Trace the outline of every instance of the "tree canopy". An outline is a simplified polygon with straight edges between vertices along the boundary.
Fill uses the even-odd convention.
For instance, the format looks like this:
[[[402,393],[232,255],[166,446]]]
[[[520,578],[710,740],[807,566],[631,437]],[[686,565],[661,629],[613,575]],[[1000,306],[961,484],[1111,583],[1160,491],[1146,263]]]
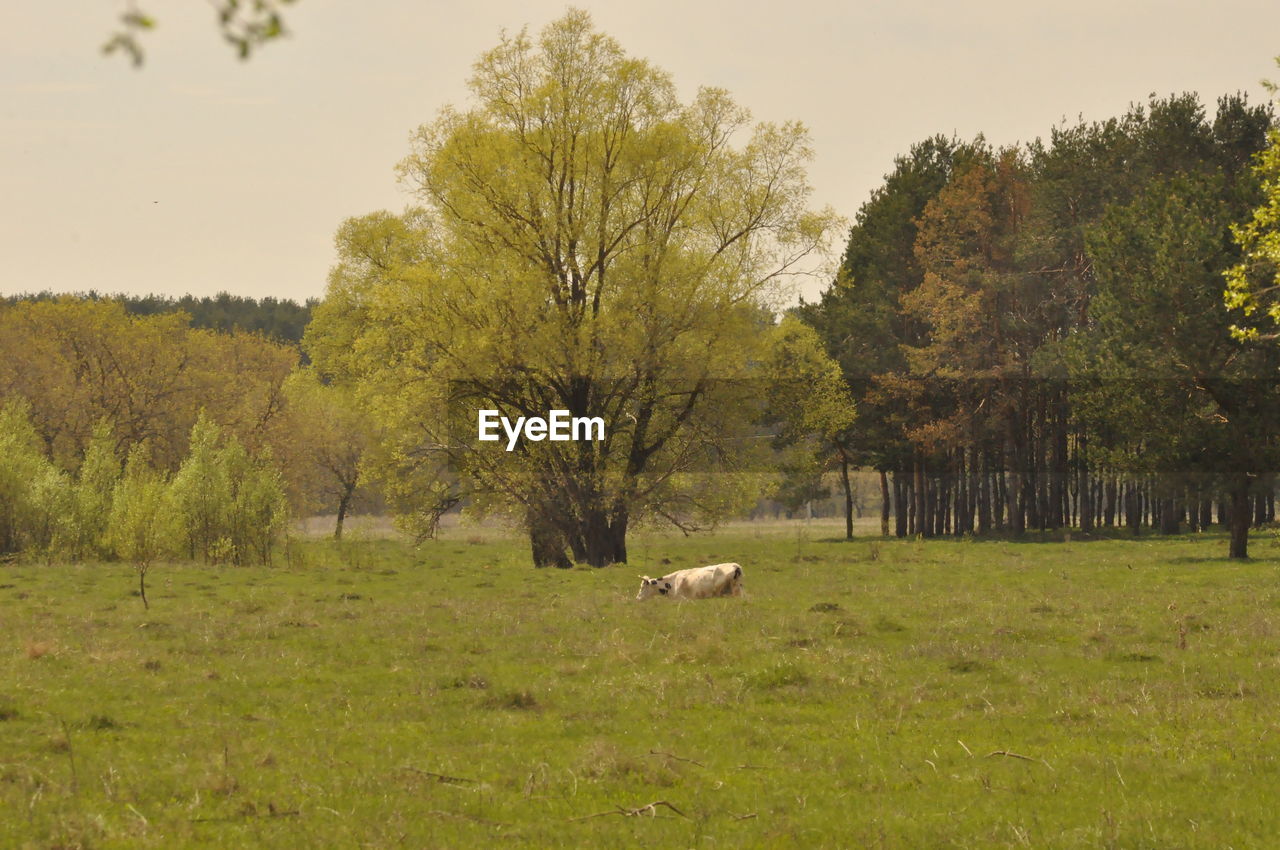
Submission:
[[[1114,119],[1063,125],[1028,146],[994,149],[980,137],[969,144],[935,137],[912,148],[857,215],[839,276],[818,303],[800,309],[841,364],[861,414],[842,446],[892,476],[898,535],[1038,530],[1113,523],[1119,511],[1136,531],[1145,516],[1166,531],[1208,523],[1213,500],[1229,496],[1233,507],[1219,503],[1220,519],[1232,516],[1232,555],[1243,555],[1253,501],[1271,498],[1263,491],[1276,462],[1275,362],[1249,331],[1230,335],[1250,307],[1270,304],[1269,201],[1257,208],[1259,183],[1274,196],[1275,174],[1270,152],[1250,168],[1273,126],[1272,112],[1236,96],[1222,97],[1211,116],[1195,94],[1152,98]],[[1229,310],[1222,302],[1222,273],[1233,266],[1238,277]]]
[[[798,123],[750,125],[748,113],[720,89],[701,89],[689,104],[679,102],[671,78],[594,29],[586,12],[571,11],[533,39],[524,32],[505,38],[476,64],[469,109],[449,109],[419,130],[398,174],[421,204],[398,216],[382,213],[350,220],[337,236],[340,259],[308,335],[307,348],[322,373],[353,384],[387,432],[382,468],[406,515],[432,516],[427,493],[516,514],[529,529],[535,562],[604,564],[626,560],[625,531],[636,521],[664,519],[686,527],[723,514],[738,494],[726,481],[692,473],[736,468],[747,450],[743,433],[760,398],[760,367],[783,283],[822,249],[836,218],[830,211],[808,211],[804,165],[811,155],[806,130]],[[477,410],[490,408],[527,417],[558,409],[604,420],[604,439],[563,443],[524,441],[514,453],[476,441]]]

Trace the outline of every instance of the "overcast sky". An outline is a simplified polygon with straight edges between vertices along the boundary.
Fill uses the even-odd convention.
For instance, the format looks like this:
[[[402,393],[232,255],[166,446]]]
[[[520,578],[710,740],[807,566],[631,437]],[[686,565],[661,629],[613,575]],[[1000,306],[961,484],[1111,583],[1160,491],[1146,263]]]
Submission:
[[[146,66],[135,71],[122,56],[102,57],[98,49],[112,31],[124,0],[61,0],[57,4],[5,2],[0,27],[0,294],[49,290],[210,295],[222,290],[254,297],[320,298],[333,257],[332,236],[343,218],[410,202],[394,181],[393,165],[408,152],[408,134],[447,104],[465,105],[471,64],[498,41],[500,29],[537,31],[569,7],[559,2],[495,0],[474,4],[397,0],[299,0],[286,14],[291,36],[242,64],[219,38],[208,4],[199,0],[137,0],[159,23],[145,38]],[[1198,90],[1207,102],[1239,89],[1265,101],[1260,78],[1280,76],[1280,3],[1270,0],[1171,2],[1011,0],[931,3],[815,0],[710,2],[578,1],[627,51],[670,71],[685,98],[702,84],[724,87],[759,120],[801,119],[811,130],[817,155],[810,171],[816,205],[830,204],[850,220],[898,155],[929,134],[984,135],[996,145],[1031,140],[1066,118],[1106,119],[1149,95]]]

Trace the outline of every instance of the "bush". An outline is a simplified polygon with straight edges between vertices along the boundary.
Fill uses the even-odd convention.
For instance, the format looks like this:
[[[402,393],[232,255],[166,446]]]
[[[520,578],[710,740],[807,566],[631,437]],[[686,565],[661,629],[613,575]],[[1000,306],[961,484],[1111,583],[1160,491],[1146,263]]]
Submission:
[[[132,563],[144,572],[152,562],[174,551],[174,529],[168,514],[168,495],[166,483],[160,474],[149,466],[144,447],[138,444],[130,453],[123,476],[114,488],[111,503],[108,540],[112,551],[120,558]]]
[[[58,486],[56,471],[43,454],[41,442],[29,420],[27,404],[10,402],[0,409],[0,554],[16,553],[38,542],[44,535],[36,529],[47,523],[49,503],[56,500]]]
[[[280,476],[265,459],[253,458],[234,436],[224,437],[219,427],[202,415],[192,430],[189,453],[169,487],[169,500],[178,525],[178,534],[189,558],[199,557],[207,563],[231,562],[241,564],[254,560],[264,564],[269,563],[272,548],[287,519],[287,504]]]

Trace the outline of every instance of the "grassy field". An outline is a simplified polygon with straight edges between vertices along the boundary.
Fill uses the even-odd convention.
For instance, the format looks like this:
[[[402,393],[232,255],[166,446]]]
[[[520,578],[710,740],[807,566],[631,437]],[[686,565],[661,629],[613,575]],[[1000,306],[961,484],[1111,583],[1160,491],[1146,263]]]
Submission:
[[[777,525],[694,538],[636,535],[628,568],[534,571],[519,540],[475,528],[415,549],[392,540],[294,543],[273,569],[155,567],[145,612],[124,565],[7,565],[0,572],[0,847],[836,847],[1273,848],[1280,837],[1280,544],[1266,531],[1255,536],[1251,563],[1227,563],[1222,536],[1056,542],[836,540],[831,526]],[[638,575],[727,560],[744,564],[747,599],[635,603]]]

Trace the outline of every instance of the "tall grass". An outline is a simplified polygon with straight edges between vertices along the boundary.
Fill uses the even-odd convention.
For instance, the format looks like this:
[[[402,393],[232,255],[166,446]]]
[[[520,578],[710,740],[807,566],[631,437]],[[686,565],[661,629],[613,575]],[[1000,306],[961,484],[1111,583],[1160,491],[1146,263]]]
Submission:
[[[415,549],[393,540],[294,543],[275,569],[157,565],[149,581],[150,611],[141,606],[131,568],[118,565],[7,565],[0,574],[0,847],[489,847],[1268,847],[1280,830],[1274,790],[1280,786],[1280,595],[1276,541],[1255,539],[1253,562],[1219,560],[1223,540],[1211,537],[1068,542],[836,540],[792,527],[765,534],[742,528],[691,539],[642,534],[627,568],[534,571],[519,540],[475,530]],[[728,560],[744,565],[747,598],[636,603],[637,575]]]

